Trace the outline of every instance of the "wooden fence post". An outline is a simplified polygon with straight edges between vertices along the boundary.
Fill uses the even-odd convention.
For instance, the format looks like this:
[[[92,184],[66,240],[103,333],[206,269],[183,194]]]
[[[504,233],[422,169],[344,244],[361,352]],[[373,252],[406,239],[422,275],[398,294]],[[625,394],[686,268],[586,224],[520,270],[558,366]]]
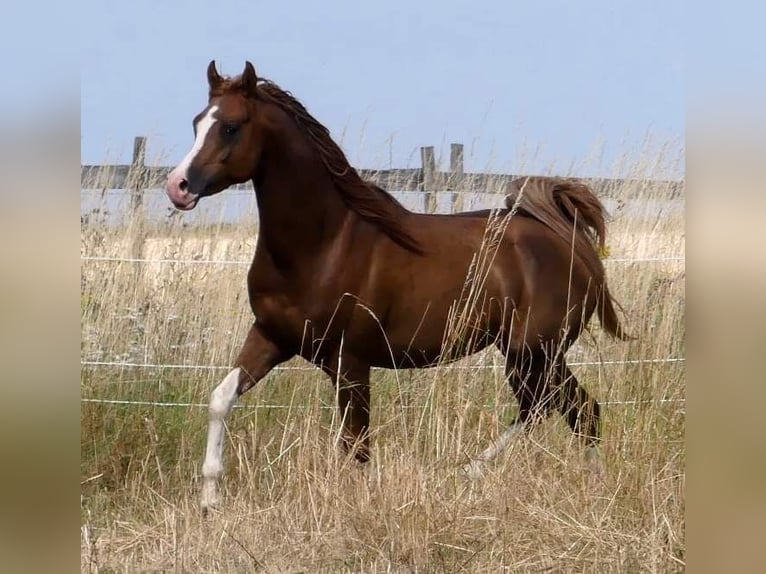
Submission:
[[[463,196],[462,194],[465,190],[462,185],[464,180],[464,163],[463,165],[464,149],[463,144],[457,143],[452,143],[450,155],[450,172],[449,179],[453,192],[451,198],[451,212],[455,213],[463,210]]]
[[[132,215],[137,216],[143,205],[143,191],[146,150],[146,137],[142,136],[137,136],[134,140],[133,156],[131,166],[131,170],[133,185],[131,192],[131,205]]]
[[[437,205],[435,189],[435,173],[436,169],[435,165],[434,146],[428,146],[426,147],[421,147],[422,179],[423,189],[425,193],[424,200],[425,213],[435,213]]]
[[[133,225],[133,231],[131,241],[131,257],[139,260],[142,256],[144,237],[143,191],[145,180],[146,136],[137,136],[134,140],[133,156],[130,170],[131,194],[130,220]],[[141,265],[137,264],[135,267],[138,272],[136,276],[140,276]]]

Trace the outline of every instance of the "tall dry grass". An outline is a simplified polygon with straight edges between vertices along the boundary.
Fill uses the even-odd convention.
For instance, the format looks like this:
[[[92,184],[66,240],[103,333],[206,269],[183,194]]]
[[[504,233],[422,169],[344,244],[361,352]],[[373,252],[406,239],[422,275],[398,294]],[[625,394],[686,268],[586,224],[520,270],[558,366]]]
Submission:
[[[634,343],[609,341],[596,324],[569,353],[570,362],[600,362],[572,368],[580,380],[604,405],[604,476],[589,473],[579,444],[560,418],[551,418],[487,466],[484,478],[472,482],[459,473],[460,466],[487,446],[513,417],[515,404],[502,376],[502,357],[490,350],[447,367],[415,371],[373,371],[372,384],[373,458],[364,470],[338,448],[340,427],[332,387],[323,375],[298,359],[271,374],[243,399],[228,420],[223,511],[204,521],[198,510],[198,485],[207,421],[204,403],[227,370],[84,366],[81,379],[82,396],[89,399],[174,403],[179,407],[83,402],[81,419],[82,571],[321,572],[474,572],[521,571],[666,572],[684,569],[684,363],[625,363],[635,359],[684,357],[684,262],[619,263],[606,260],[610,288],[624,306]],[[160,365],[229,365],[240,347],[251,321],[245,286],[245,264],[134,263],[90,260],[82,262],[82,360]],[[82,226],[82,254],[125,257],[138,245],[142,258],[248,260],[253,252],[257,221],[235,227],[214,221],[189,227],[180,216],[150,224],[138,217],[117,228],[102,225],[96,213]],[[609,230],[610,259],[678,255],[684,252],[683,215],[621,208],[619,200]],[[609,192],[616,200],[630,196],[649,206],[661,197],[638,183]],[[635,169],[643,176],[654,169],[652,161]]]

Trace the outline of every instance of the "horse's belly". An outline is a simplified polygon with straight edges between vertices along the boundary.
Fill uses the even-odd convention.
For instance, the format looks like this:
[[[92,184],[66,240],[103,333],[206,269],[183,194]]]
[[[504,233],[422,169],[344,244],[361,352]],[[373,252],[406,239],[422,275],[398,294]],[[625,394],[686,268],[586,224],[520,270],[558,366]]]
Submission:
[[[399,368],[411,368],[424,367],[455,360],[478,351],[495,342],[507,312],[499,304],[487,305],[483,311],[479,306],[469,309],[447,303],[435,305],[423,305],[422,311],[410,306],[391,312],[387,318],[385,328],[386,338],[366,348],[371,349],[384,344],[385,355],[376,352],[376,366],[390,366],[392,362]]]

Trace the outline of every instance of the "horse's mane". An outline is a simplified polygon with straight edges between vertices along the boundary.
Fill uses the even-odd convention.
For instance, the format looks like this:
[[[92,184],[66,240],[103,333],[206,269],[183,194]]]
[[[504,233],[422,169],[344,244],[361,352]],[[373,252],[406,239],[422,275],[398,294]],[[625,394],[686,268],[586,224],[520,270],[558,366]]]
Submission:
[[[318,155],[327,170],[347,207],[380,229],[394,241],[410,251],[422,254],[422,247],[403,223],[408,212],[397,200],[383,189],[372,182],[364,180],[350,164],[344,153],[331,137],[328,129],[316,120],[292,94],[282,89],[270,80],[259,78],[254,96],[275,104],[292,117]],[[225,92],[241,88],[239,78],[226,78],[212,95],[220,95]]]

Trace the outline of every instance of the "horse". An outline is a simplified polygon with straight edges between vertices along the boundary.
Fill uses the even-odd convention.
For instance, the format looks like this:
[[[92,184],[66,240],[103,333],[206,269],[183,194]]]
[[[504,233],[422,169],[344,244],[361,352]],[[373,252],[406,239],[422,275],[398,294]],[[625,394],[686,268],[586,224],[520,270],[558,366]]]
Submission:
[[[579,383],[566,364],[565,354],[596,313],[604,330],[617,339],[630,339],[619,321],[597,249],[605,247],[605,209],[589,187],[572,179],[526,176],[511,181],[504,208],[447,215],[410,212],[385,190],[361,177],[321,123],[291,94],[258,74],[248,60],[240,76],[220,76],[214,60],[207,65],[208,104],[193,120],[195,136],[192,148],[167,177],[166,192],[175,209],[184,211],[233,185],[252,180],[260,222],[256,248],[246,281],[253,321],[231,370],[213,390],[209,399],[207,438],[202,468],[201,507],[203,513],[222,504],[218,483],[223,470],[224,421],[235,402],[280,363],[301,356],[327,375],[335,387],[342,419],[342,445],[360,464],[370,460],[370,370],[427,368],[453,361],[494,345],[505,357],[505,376],[518,404],[518,417],[498,440],[464,467],[472,474],[506,447],[512,436],[557,411],[592,454],[600,441],[600,405]]]

